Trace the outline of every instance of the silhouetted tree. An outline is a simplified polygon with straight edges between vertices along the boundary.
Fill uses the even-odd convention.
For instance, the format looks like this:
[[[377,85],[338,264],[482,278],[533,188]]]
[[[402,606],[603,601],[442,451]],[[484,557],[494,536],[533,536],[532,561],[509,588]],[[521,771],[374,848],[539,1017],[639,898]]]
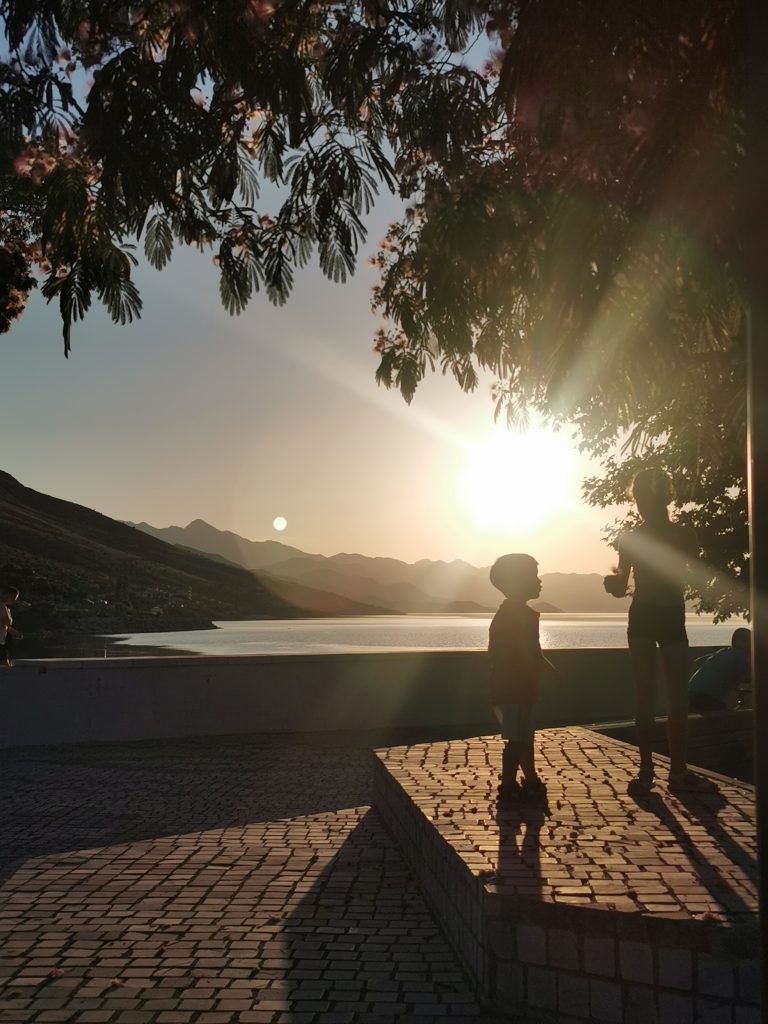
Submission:
[[[131,277],[134,239],[142,239],[149,262],[161,269],[169,260],[175,243],[214,248],[220,275],[222,303],[230,313],[240,312],[254,291],[263,286],[273,302],[284,302],[296,271],[316,250],[323,273],[339,282],[352,271],[364,232],[363,218],[381,185],[396,187],[391,154],[401,146],[443,154],[480,141],[484,130],[485,84],[482,75],[457,67],[450,53],[461,49],[483,16],[468,0],[357,0],[335,3],[301,0],[175,0],[142,3],[0,0],[6,43],[0,63],[0,207],[29,234],[29,250],[3,236],[2,251],[23,283],[31,261],[44,266],[43,296],[59,300],[67,353],[72,322],[85,314],[96,295],[117,323],[138,317],[142,303]],[[15,285],[4,316],[16,316],[24,288]]]
[[[0,270],[10,284],[0,287],[5,325],[24,307],[33,262],[44,268],[43,295],[59,302],[68,352],[72,321],[83,316],[96,295],[118,323],[132,320],[142,307],[131,275],[137,238],[154,266],[163,268],[177,243],[214,248],[225,309],[238,313],[261,286],[275,303],[285,301],[296,269],[316,250],[324,273],[338,281],[352,272],[364,233],[363,218],[382,184],[412,201],[405,219],[392,227],[376,260],[383,274],[373,302],[394,325],[378,337],[380,383],[398,386],[408,401],[426,372],[437,364],[466,390],[477,386],[479,367],[496,375],[497,410],[515,420],[531,409],[578,424],[586,447],[603,459],[604,475],[587,483],[587,498],[602,505],[618,498],[637,463],[662,462],[675,478],[683,515],[696,525],[714,576],[701,605],[725,613],[742,599],[714,582],[719,569],[738,581],[745,569],[743,301],[730,267],[739,221],[737,179],[743,144],[738,75],[739,0],[567,0],[195,0],[168,0],[143,4],[0,0],[7,41],[0,65]],[[469,68],[459,54],[483,28],[497,49],[482,69]]]
[[[394,324],[378,338],[380,382],[399,388],[408,401],[425,374],[438,365],[466,390],[476,387],[480,367],[496,375],[497,410],[516,422],[533,408],[552,420],[575,421],[587,448],[603,460],[603,475],[586,483],[587,499],[602,506],[619,500],[638,466],[661,463],[675,477],[680,518],[696,526],[712,577],[699,593],[701,607],[722,614],[744,606],[747,541],[745,486],[745,360],[742,295],[730,267],[739,226],[738,176],[743,154],[743,116],[739,105],[738,4],[733,0],[621,3],[598,0],[491,0],[488,25],[501,44],[492,67],[494,132],[469,150],[463,164],[415,158],[401,170],[417,201],[402,221],[392,227],[377,258],[382,274],[374,303]]]

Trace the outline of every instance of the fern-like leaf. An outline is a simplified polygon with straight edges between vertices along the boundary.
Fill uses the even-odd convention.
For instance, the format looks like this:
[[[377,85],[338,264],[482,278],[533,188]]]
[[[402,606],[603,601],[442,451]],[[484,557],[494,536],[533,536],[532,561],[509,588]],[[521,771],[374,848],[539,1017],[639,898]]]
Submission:
[[[161,271],[170,259],[173,248],[173,237],[170,225],[164,215],[160,213],[155,213],[147,224],[144,242],[144,248],[145,254],[151,265]]]

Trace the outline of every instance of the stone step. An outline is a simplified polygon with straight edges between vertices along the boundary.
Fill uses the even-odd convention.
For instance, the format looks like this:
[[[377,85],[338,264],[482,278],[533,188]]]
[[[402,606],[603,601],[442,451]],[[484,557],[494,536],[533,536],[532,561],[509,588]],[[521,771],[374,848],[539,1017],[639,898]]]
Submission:
[[[498,735],[377,750],[374,802],[450,940],[475,981],[482,1000],[492,1009],[570,1024],[595,1021],[676,1024],[704,1021],[750,1024],[758,1022],[756,851],[753,787],[701,770],[702,787],[696,792],[673,794],[661,780],[648,798],[638,801],[627,795],[625,787],[636,771],[636,750],[625,743],[580,727],[537,732],[537,766],[547,785],[547,802],[499,809],[495,801],[503,743]],[[656,754],[657,779],[665,780],[669,761]]]

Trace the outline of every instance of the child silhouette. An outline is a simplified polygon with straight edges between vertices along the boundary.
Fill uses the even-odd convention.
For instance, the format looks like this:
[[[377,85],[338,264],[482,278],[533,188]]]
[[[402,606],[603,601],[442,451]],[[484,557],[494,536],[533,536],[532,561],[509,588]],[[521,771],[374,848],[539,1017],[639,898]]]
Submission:
[[[642,520],[639,526],[621,534],[618,545],[619,563],[617,570],[604,579],[605,589],[616,598],[626,595],[630,571],[634,579],[634,591],[629,613],[627,636],[634,675],[636,732],[640,761],[638,776],[629,782],[628,793],[643,796],[654,784],[652,752],[654,713],[657,678],[657,646],[662,663],[668,710],[667,724],[670,761],[669,788],[686,788],[696,783],[696,777],[687,770],[687,710],[688,642],[685,624],[685,587],[690,571],[690,562],[698,556],[698,547],[694,531],[669,519],[668,506],[673,496],[670,478],[659,469],[642,470],[635,477],[630,491]]]
[[[491,666],[490,697],[501,726],[501,734],[506,743],[503,751],[501,781],[498,793],[500,802],[519,797],[545,797],[546,789],[535,768],[533,712],[543,668],[550,665],[542,655],[539,640],[539,614],[527,605],[527,601],[538,597],[541,591],[537,562],[528,554],[507,554],[497,559],[490,571],[490,581],[506,597],[490,624],[489,651]],[[522,785],[518,784],[516,776],[520,767],[523,774]]]

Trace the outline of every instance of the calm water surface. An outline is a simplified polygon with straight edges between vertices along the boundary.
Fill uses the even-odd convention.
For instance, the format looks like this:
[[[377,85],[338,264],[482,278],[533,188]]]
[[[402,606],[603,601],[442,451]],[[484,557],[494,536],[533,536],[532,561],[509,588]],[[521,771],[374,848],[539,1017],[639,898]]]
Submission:
[[[491,614],[476,615],[416,615],[288,620],[232,621],[217,623],[218,629],[179,632],[134,634],[111,638],[122,654],[130,653],[124,648],[141,647],[144,653],[169,654],[182,651],[211,656],[350,653],[448,649],[476,650],[486,648]],[[541,641],[544,648],[609,648],[626,647],[626,614],[542,614],[541,619]],[[689,616],[687,624],[691,646],[727,645],[738,621],[714,625],[707,619]]]

